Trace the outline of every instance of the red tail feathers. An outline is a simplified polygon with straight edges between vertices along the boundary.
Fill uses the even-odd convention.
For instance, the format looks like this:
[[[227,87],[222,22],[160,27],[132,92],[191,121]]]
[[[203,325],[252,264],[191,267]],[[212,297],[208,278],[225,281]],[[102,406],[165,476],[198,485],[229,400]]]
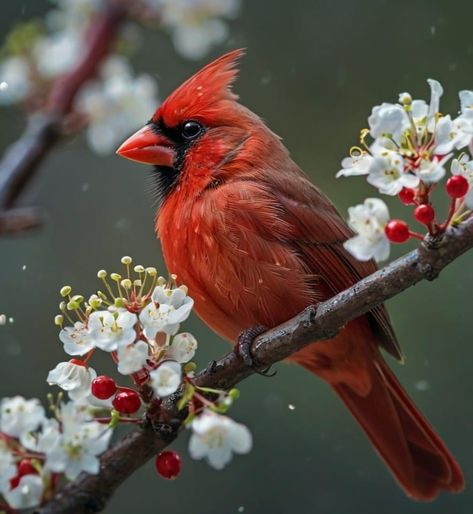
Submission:
[[[403,389],[392,372],[381,358],[368,366],[372,385],[368,395],[362,397],[344,384],[333,385],[335,390],[357,420],[384,461],[408,496],[417,500],[427,501],[432,500],[443,490],[458,492],[464,488],[464,478],[460,467],[443,442],[416,407]]]

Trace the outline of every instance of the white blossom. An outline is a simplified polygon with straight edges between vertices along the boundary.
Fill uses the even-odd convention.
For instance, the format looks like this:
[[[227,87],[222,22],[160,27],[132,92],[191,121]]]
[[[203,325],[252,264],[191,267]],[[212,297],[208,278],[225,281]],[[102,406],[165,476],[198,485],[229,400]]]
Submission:
[[[0,494],[2,494],[6,491],[10,489],[10,480],[17,475],[17,468],[14,462],[13,456],[11,452],[3,441],[0,441]]]
[[[99,472],[100,464],[98,456],[106,450],[108,446],[112,431],[103,425],[97,422],[92,421],[80,425],[74,433],[69,433],[68,436],[64,435],[60,438],[56,445],[46,452],[46,468],[52,471],[64,473],[68,479],[73,480],[83,471],[92,474],[96,474]]]
[[[90,314],[88,322],[89,331],[95,346],[107,352],[116,351],[118,347],[127,345],[133,342],[136,338],[136,333],[134,327],[137,320],[136,315],[126,310],[121,310],[114,313],[107,311],[96,311]]]
[[[252,444],[252,437],[250,432],[247,427],[234,421],[230,417],[215,414],[210,412],[205,412],[193,420],[191,427],[193,432],[189,443],[189,452],[192,458],[197,459],[206,458],[209,464],[214,468],[220,470],[232,460],[232,453],[245,454],[251,450]]]
[[[160,18],[162,25],[170,31],[173,42],[177,52],[187,58],[198,59],[204,56],[214,45],[222,43],[228,37],[228,26],[221,18],[233,18],[238,14],[241,0],[143,0]]]
[[[373,161],[373,157],[367,152],[362,151],[354,153],[348,157],[344,158],[341,163],[343,168],[337,173],[336,177],[345,176],[350,176],[367,175],[371,166]]]
[[[77,321],[73,327],[66,327],[61,330],[59,334],[59,338],[64,346],[64,351],[68,354],[74,356],[83,356],[95,347],[93,338],[91,336],[87,327],[84,323]]]
[[[38,399],[33,399],[27,400],[20,396],[2,399],[0,406],[0,432],[3,432],[12,437],[19,437],[23,434],[37,429],[45,418],[45,411]]]
[[[0,82],[7,85],[0,89],[0,104],[10,104],[18,102],[24,99],[31,92],[32,84],[30,77],[30,68],[26,59],[20,56],[16,56],[7,59],[0,64]]]
[[[14,488],[3,492],[3,495],[8,504],[13,508],[18,510],[31,508],[40,504],[43,495],[44,487],[43,482],[41,477],[35,474],[28,474],[21,477],[18,485]]]
[[[137,372],[144,367],[148,358],[149,348],[147,343],[143,341],[139,341],[134,344],[125,346],[120,346],[118,349],[118,370],[121,374],[126,375]]]
[[[69,396],[73,399],[84,397],[89,394],[92,380],[98,375],[93,369],[84,365],[76,363],[72,359],[71,361],[59,363],[54,369],[49,372],[47,379],[48,385],[57,385],[64,390],[68,392]]]
[[[83,47],[82,35],[79,31],[64,30],[42,38],[35,44],[34,51],[35,60],[38,71],[42,76],[48,79],[54,78],[69,71],[76,63],[82,51]]]
[[[156,81],[149,75],[144,74],[134,77],[131,68],[126,60],[119,56],[112,56],[104,64],[101,71],[100,80],[95,81],[84,87],[77,102],[76,108],[88,117],[89,123],[86,134],[89,145],[96,153],[103,154],[111,153],[122,140],[143,124],[143,120],[148,118],[158,105]]]
[[[393,196],[398,194],[404,187],[412,188],[417,186],[419,182],[419,178],[412,174],[404,171],[404,162],[402,156],[397,153],[390,151],[384,151],[382,155],[375,155],[369,170],[367,181],[372,185],[378,189],[380,193]]]
[[[139,318],[144,328],[145,335],[149,340],[154,340],[158,332],[163,332],[169,335],[175,335],[179,329],[179,324],[187,319],[193,307],[194,303],[193,299],[188,296],[183,288],[168,289],[161,286],[157,286],[152,295],[152,302],[145,307],[140,314]]]
[[[383,134],[390,134],[394,140],[399,141],[401,135],[410,125],[410,123],[406,113],[402,106],[398,104],[384,103],[374,107],[368,121],[370,128],[370,133],[373,138],[377,138],[383,136]]]
[[[158,397],[166,397],[176,392],[180,385],[182,378],[182,374],[181,365],[175,361],[164,361],[159,367],[150,373],[151,385],[153,389]]]
[[[440,111],[440,99],[444,92],[442,87],[440,83],[433,79],[426,79],[429,85],[431,90],[431,97],[428,111],[427,116],[430,130],[433,131],[433,122],[434,124],[436,114]]]
[[[459,92],[461,112],[465,117],[469,118],[473,117],[473,91],[467,90],[463,90]]]
[[[60,436],[59,424],[57,420],[53,418],[48,418],[43,421],[39,430],[24,433],[20,438],[20,444],[27,449],[37,452],[44,453],[55,444]]]
[[[421,159],[417,172],[417,175],[424,183],[429,184],[435,183],[441,180],[444,176],[446,172],[445,171],[444,164],[451,158],[452,154],[451,153],[446,155],[439,159],[437,156],[433,156],[432,160],[426,159]]]
[[[97,474],[100,466],[98,456],[107,449],[112,434],[112,430],[95,421],[90,421],[86,406],[75,402],[69,402],[61,407],[60,417],[62,424],[62,432],[50,446],[44,450],[46,455],[45,468],[51,471],[63,473],[71,480],[75,479],[82,471],[92,474]]]
[[[375,198],[367,198],[364,203],[348,208],[349,217],[348,224],[356,233],[356,235],[344,243],[344,248],[359,260],[366,261],[374,258],[378,262],[388,259],[390,246],[384,231],[386,225],[389,220],[389,212],[387,206],[382,200]]]
[[[210,51],[212,47],[222,43],[228,38],[228,27],[226,23],[219,19],[210,19],[202,22],[175,27],[172,33],[172,40],[176,50],[180,54],[185,58],[198,60],[203,57]]]
[[[194,356],[197,349],[197,341],[193,335],[189,333],[180,333],[175,335],[170,346],[166,349],[166,358],[169,359],[174,360],[180,363],[185,363],[190,361]]]

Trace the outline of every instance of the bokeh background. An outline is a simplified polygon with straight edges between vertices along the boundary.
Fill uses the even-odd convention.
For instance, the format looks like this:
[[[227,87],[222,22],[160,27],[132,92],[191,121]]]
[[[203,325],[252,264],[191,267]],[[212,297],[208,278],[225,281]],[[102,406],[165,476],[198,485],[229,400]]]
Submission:
[[[186,452],[187,434],[173,446],[184,455],[184,472],[174,483],[160,480],[149,463],[123,485],[105,510],[110,513],[223,514],[345,513],[424,514],[473,513],[473,406],[471,293],[473,286],[473,253],[455,261],[434,283],[422,283],[388,302],[393,322],[408,358],[405,367],[392,363],[403,384],[443,437],[464,468],[468,486],[462,495],[442,495],[434,504],[420,504],[409,501],[397,487],[357,426],[326,385],[294,366],[280,365],[276,378],[253,377],[241,385],[242,397],[231,414],[252,427],[255,448],[249,456],[238,457],[221,473],[200,462],[191,461]],[[274,131],[283,137],[295,160],[345,213],[347,207],[375,193],[362,179],[335,180],[340,161],[357,138],[373,105],[397,99],[397,93],[407,90],[415,97],[428,98],[427,77],[438,78],[445,88],[441,111],[455,114],[458,109],[458,89],[473,89],[473,43],[471,27],[473,4],[468,0],[405,0],[394,2],[386,0],[276,0],[268,1],[245,0],[240,16],[232,23],[230,40],[212,54],[242,45],[248,48],[236,89],[244,103],[262,116]],[[143,168],[113,156],[105,159],[92,154],[80,135],[55,148],[22,198],[24,205],[40,205],[47,214],[47,224],[37,232],[0,240],[0,311],[15,321],[0,327],[0,396],[19,394],[44,398],[49,389],[45,381],[47,371],[64,358],[53,321],[59,299],[57,291],[65,282],[86,295],[96,290],[96,269],[114,269],[124,253],[135,256],[135,262],[163,267],[159,244],[153,235],[153,209],[149,178]],[[145,45],[134,61],[136,69],[157,75],[162,98],[203,63],[185,61],[177,55],[166,34],[144,30]],[[46,0],[1,0],[0,38],[18,21],[44,13],[50,6]],[[228,349],[222,341],[194,317],[186,327],[200,339],[199,361],[202,366]],[[15,108],[2,108],[0,116],[0,149],[6,148],[23,130],[24,118]],[[409,209],[390,203],[394,214],[409,217]],[[398,255],[409,249],[408,245],[396,249]]]

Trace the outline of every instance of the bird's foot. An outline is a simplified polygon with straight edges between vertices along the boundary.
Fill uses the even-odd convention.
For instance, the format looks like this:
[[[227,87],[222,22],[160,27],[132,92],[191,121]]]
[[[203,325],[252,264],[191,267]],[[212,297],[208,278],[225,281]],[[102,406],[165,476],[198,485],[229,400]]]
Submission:
[[[260,369],[251,352],[251,347],[255,338],[266,331],[268,328],[261,325],[257,325],[241,332],[238,337],[238,340],[234,348],[234,351],[237,356],[243,360],[246,365],[254,369],[255,372],[266,377],[271,377],[275,375],[276,371],[270,373],[271,366],[263,369]]]

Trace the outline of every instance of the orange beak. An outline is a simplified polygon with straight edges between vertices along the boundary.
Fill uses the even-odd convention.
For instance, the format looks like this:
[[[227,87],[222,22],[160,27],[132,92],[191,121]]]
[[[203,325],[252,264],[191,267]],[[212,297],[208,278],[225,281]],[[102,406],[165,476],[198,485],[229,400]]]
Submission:
[[[176,154],[171,142],[164,136],[156,133],[148,124],[130,137],[120,146],[116,152],[120,156],[136,162],[161,166],[173,167]]]

